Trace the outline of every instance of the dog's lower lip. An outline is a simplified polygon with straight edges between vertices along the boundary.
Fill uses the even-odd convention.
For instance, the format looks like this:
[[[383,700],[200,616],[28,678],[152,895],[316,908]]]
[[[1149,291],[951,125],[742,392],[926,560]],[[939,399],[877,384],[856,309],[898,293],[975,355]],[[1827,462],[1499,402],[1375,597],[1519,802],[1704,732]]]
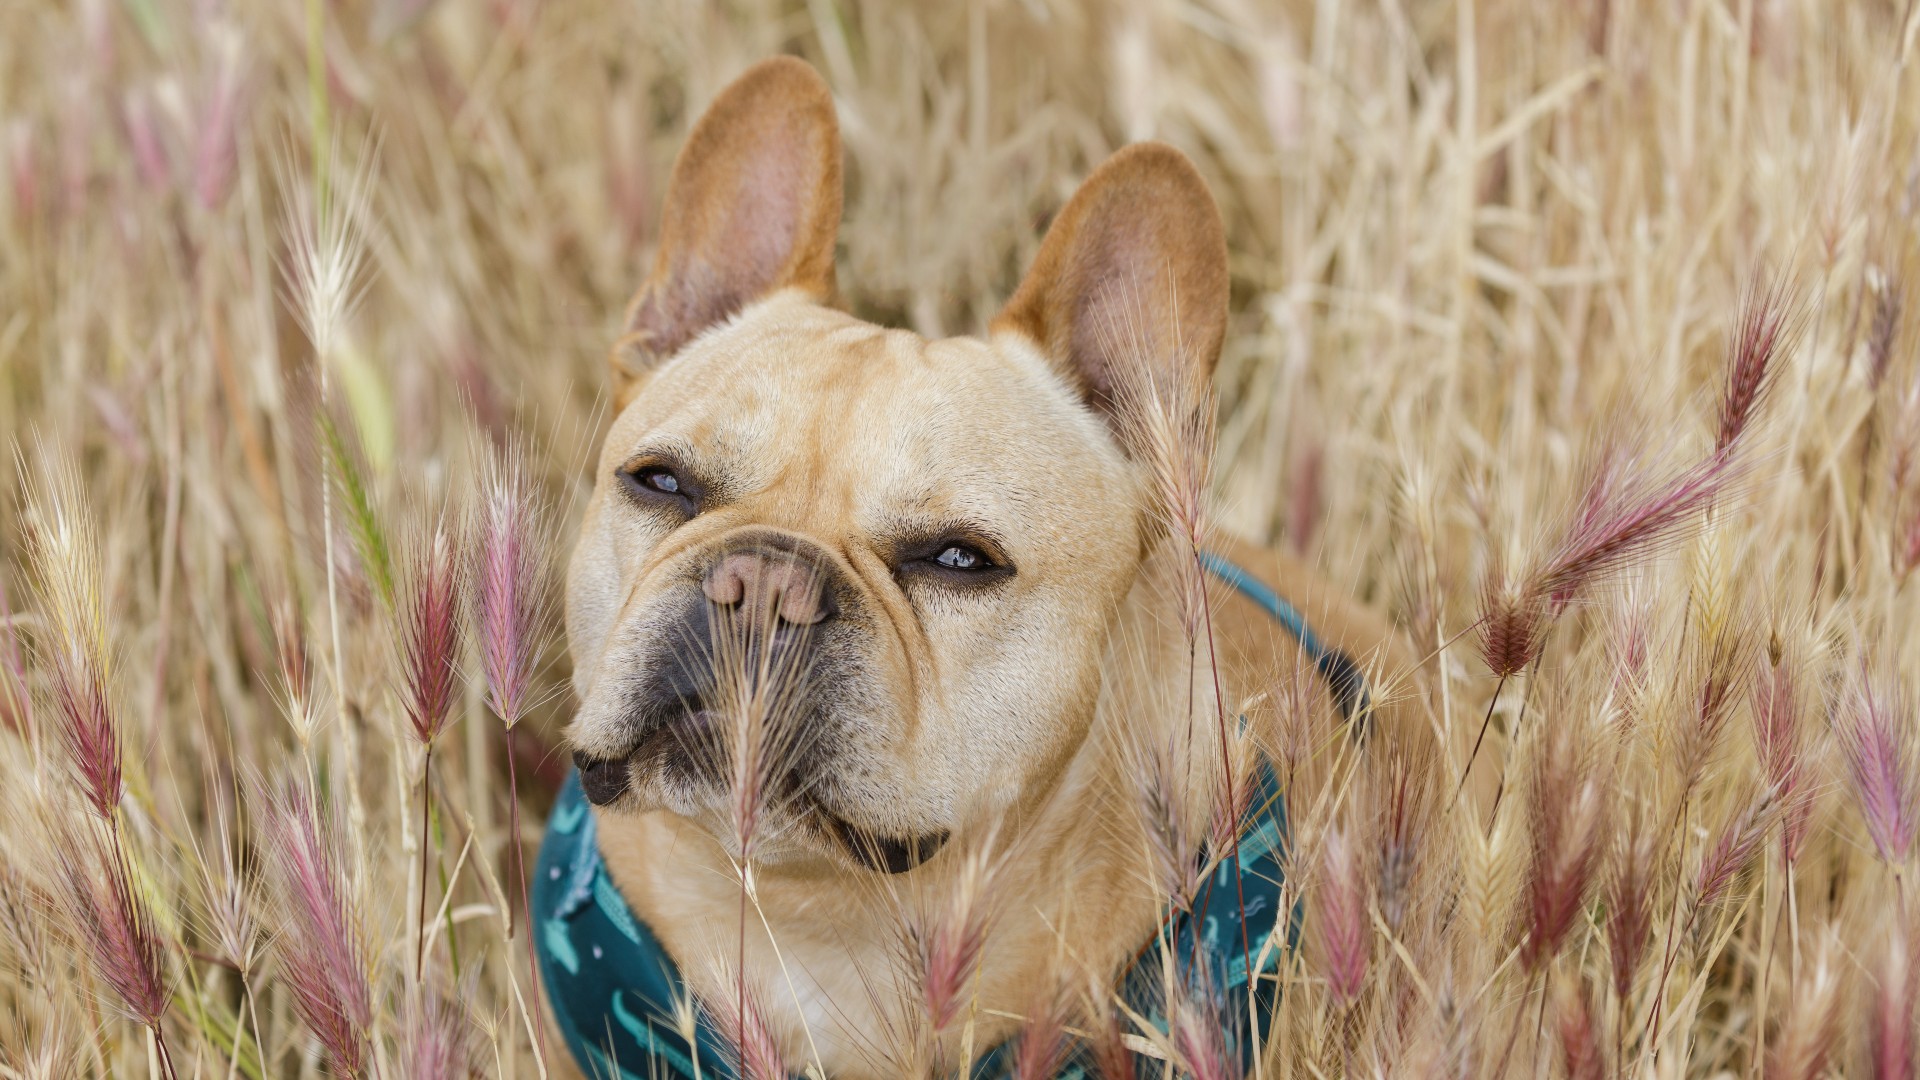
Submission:
[[[937,853],[947,842],[951,834],[945,829],[910,837],[891,837],[863,829],[831,813],[823,813],[827,829],[853,859],[868,869],[889,874],[901,874],[916,868]]]
[[[712,756],[705,744],[717,721],[717,715],[708,709],[691,709],[669,723],[652,726],[625,754],[607,759],[576,751],[573,757],[583,791],[595,806],[607,806],[617,801],[631,789],[635,764],[645,772],[668,767],[677,762],[683,767]]]

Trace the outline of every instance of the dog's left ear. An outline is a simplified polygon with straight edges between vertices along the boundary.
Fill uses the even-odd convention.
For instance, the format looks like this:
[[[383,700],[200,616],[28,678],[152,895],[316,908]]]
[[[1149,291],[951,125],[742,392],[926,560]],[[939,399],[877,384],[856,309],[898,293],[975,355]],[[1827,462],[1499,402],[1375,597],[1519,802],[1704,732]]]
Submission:
[[[1125,446],[1133,439],[1121,413],[1128,388],[1149,381],[1164,388],[1180,381],[1210,379],[1225,333],[1229,286],[1225,238],[1218,210],[1200,174],[1182,153],[1166,144],[1150,142],[1128,145],[1093,172],[1051,224],[1034,263],[1019,288],[992,323],[992,332],[1016,331],[1039,345],[1092,407],[1106,416]]]
[[[650,276],[630,305],[626,332],[616,344],[611,357],[615,402],[624,406],[653,367],[749,303],[781,289],[796,288],[824,302],[835,294],[834,247],[842,209],[841,145],[831,93],[819,75],[804,61],[780,56],[755,64],[724,89],[701,117],[676,159],[665,201],[660,245]]]

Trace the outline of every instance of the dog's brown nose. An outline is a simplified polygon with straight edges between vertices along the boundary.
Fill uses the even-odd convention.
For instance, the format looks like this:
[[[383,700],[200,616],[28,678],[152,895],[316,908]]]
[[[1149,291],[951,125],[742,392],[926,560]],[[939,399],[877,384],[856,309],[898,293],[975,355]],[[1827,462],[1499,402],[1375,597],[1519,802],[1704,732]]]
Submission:
[[[774,619],[792,625],[814,625],[832,617],[837,610],[825,583],[825,573],[800,554],[779,550],[729,551],[713,564],[702,583],[703,591],[711,602],[725,607],[739,606],[741,617],[770,626]]]

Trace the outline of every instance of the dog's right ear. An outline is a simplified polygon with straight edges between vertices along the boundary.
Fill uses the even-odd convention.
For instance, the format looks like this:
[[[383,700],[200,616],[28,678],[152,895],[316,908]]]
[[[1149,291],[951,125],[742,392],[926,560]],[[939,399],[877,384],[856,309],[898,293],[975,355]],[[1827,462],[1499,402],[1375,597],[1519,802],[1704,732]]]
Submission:
[[[1210,379],[1224,339],[1229,295],[1227,251],[1220,215],[1201,175],[1184,155],[1166,144],[1147,142],[1124,147],[1091,174],[1054,220],[1027,275],[992,324],[992,331],[1021,333],[1043,351],[1091,409],[1104,417],[1125,448],[1136,449],[1127,411],[1129,394],[1151,387],[1164,393],[1178,386],[1202,386]]]
[[[841,146],[831,93],[821,77],[802,60],[779,56],[754,65],[721,92],[700,119],[676,159],[666,195],[659,248],[650,274],[629,308],[626,331],[613,348],[611,363],[615,406],[625,406],[653,368],[710,327],[729,318],[752,301],[790,287],[826,302],[835,296],[834,247],[842,209]]]

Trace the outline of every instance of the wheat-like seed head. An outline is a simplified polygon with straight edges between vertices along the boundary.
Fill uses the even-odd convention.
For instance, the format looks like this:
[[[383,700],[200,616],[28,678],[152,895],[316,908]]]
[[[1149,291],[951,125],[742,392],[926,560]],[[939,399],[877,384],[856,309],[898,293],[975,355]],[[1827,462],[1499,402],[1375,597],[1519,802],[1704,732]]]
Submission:
[[[1693,894],[1696,911],[1710,909],[1725,900],[1757,856],[1780,815],[1781,805],[1778,795],[1772,789],[1762,789],[1721,827],[1714,842],[1707,851],[1695,876]]]
[[[1362,992],[1369,963],[1372,937],[1368,921],[1368,901],[1362,881],[1359,861],[1348,833],[1336,829],[1325,838],[1317,887],[1314,924],[1322,953],[1328,991],[1335,1005],[1351,1005]]]
[[[1193,1080],[1239,1080],[1240,1070],[1239,1061],[1219,1023],[1218,999],[1215,994],[1212,974],[1203,967],[1189,975],[1189,993],[1174,997],[1170,1004],[1170,1029],[1168,1041],[1173,1052],[1173,1058]]]
[[[102,827],[90,827],[87,833],[74,835],[57,848],[60,875],[80,941],[101,980],[114,992],[114,1004],[133,1020],[150,1029],[156,1029],[169,1006],[171,975],[167,968],[167,943],[161,939],[154,914],[135,880],[135,868],[121,838]]]
[[[402,1013],[400,1041],[405,1076],[410,1080],[467,1080],[481,1063],[476,1031],[468,1016],[461,996],[450,995],[440,987],[431,985],[417,991],[408,1001]]]
[[[1014,1080],[1049,1080],[1058,1075],[1058,1067],[1066,1056],[1068,1048],[1065,1016],[1066,1000],[1058,994],[1045,990],[1036,995],[1034,1003],[1026,1012],[1027,1019],[1019,1035],[1011,1071]]]
[[[215,944],[218,956],[246,979],[255,966],[262,935],[256,918],[260,898],[256,879],[242,869],[236,849],[242,838],[231,819],[231,797],[221,790],[209,798],[215,807],[210,835],[204,847],[197,838],[195,864],[199,874],[201,912],[206,924],[206,936]],[[211,847],[213,854],[209,857],[205,847]]]
[[[762,989],[754,984],[732,961],[714,960],[715,966],[725,974],[717,983],[723,988],[714,1001],[702,1001],[706,1013],[713,1021],[728,1047],[729,1065],[742,1080],[787,1080],[788,1075],[778,1038],[767,1019]]]
[[[32,549],[40,605],[49,623],[41,657],[50,674],[61,736],[72,768],[95,814],[109,820],[119,805],[125,785],[113,687],[112,654],[106,631],[98,530],[71,465],[48,463],[30,508]]]
[[[1902,693],[1879,688],[1863,671],[1848,692],[1847,716],[1840,730],[1861,815],[1880,859],[1897,866],[1904,864],[1915,841],[1916,828],[1920,826],[1913,758],[1913,744],[1909,731],[1910,717]]]
[[[984,844],[966,853],[953,888],[941,897],[923,898],[924,909],[907,913],[904,927],[910,970],[916,973],[919,1002],[932,1033],[938,1038],[956,1024],[969,1000],[972,984],[986,950],[997,909],[993,890],[994,844]]]
[[[1603,1044],[1604,1037],[1593,1012],[1588,994],[1571,982],[1563,983],[1557,995],[1555,1023],[1555,1031],[1559,1044],[1562,1067],[1568,1080],[1601,1080],[1610,1075],[1610,1067]]]
[[[53,1076],[141,1074],[150,1037],[83,949],[47,936],[84,905],[60,874],[50,838],[117,831],[162,947],[167,1006],[158,1026],[184,1075],[268,1075],[322,1053],[322,1072],[457,1073],[435,1020],[414,1010],[413,923],[377,883],[410,875],[421,806],[403,779],[417,757],[395,643],[417,490],[467,508],[466,617],[482,687],[447,686],[446,722],[485,705],[504,722],[439,727],[429,837],[447,922],[424,946],[427,989],[459,996],[486,1037],[469,1071],[526,1077],[560,1065],[528,959],[520,883],[561,758],[569,661],[556,652],[557,574],[608,428],[602,355],[660,240],[659,199],[696,110],[750,57],[788,51],[821,68],[841,115],[848,177],[837,301],[933,337],[987,324],[1030,260],[1046,219],[1118,136],[1165,139],[1190,154],[1220,204],[1230,247],[1229,333],[1211,385],[1124,333],[1103,344],[1137,369],[1120,417],[1161,555],[1230,533],[1292,551],[1333,595],[1385,610],[1421,661],[1403,703],[1454,742],[1493,718],[1474,773],[1503,795],[1426,808],[1373,752],[1326,728],[1325,685],[1311,667],[1265,666],[1222,694],[1155,701],[1143,719],[1194,726],[1193,743],[1128,754],[1097,829],[1125,858],[1115,886],[1164,899],[1193,892],[1193,855],[1227,842],[1262,750],[1282,783],[1301,949],[1286,948],[1262,1077],[1589,1075],[1912,1076],[1908,889],[1920,803],[1905,674],[1920,669],[1920,378],[1911,323],[1920,257],[1910,165],[1920,134],[1909,51],[1920,17],[1904,3],[1314,5],[1065,0],[952,8],[935,0],[727,6],[574,0],[561,20],[536,4],[294,3],[289,18],[189,0],[0,3],[0,427],[28,448],[0,477],[0,784],[34,812],[0,820],[0,1072]],[[972,1007],[1043,1017],[1025,998],[990,1003],[975,972],[1019,933],[994,875],[1017,836],[968,870],[972,825],[943,852],[992,905],[898,887],[923,937],[888,944],[904,1021],[870,1037],[872,1062],[943,1065],[959,1054]],[[756,883],[781,822],[779,703],[741,649],[731,716],[704,744],[734,796],[711,823]],[[1117,1062],[1122,1031],[1209,1070],[1220,1010],[1244,1017],[1244,990],[1178,1006],[1179,1034],[1137,1031],[1104,984],[1088,994],[1106,1076],[1161,1074],[1147,1056]],[[1364,900],[1367,967],[1349,1006],[1319,958],[1325,838],[1339,831]],[[1142,590],[1149,623],[1201,641],[1208,604],[1239,603],[1187,563]],[[272,798],[235,777],[287,774],[306,791],[323,836],[276,845]],[[1263,691],[1259,748],[1220,738],[1236,697]],[[1607,794],[1606,840],[1576,896],[1589,791]],[[333,979],[321,940],[357,926],[359,960]],[[1556,765],[1549,736],[1574,722],[1593,753]],[[793,1015],[784,983],[761,981],[767,1023]],[[667,1022],[690,1035],[696,1005],[677,1001]],[[1534,791],[1551,780],[1566,796],[1549,815]],[[1119,648],[1104,673],[1151,661]],[[100,889],[109,869],[70,847]]]
[[[1888,920],[1889,926],[1872,975],[1874,981],[1871,1035],[1871,1059],[1874,1077],[1909,1080],[1920,1066],[1915,1044],[1915,1002],[1918,977],[1911,935],[1906,924],[1907,913],[1896,910]]]
[[[1595,883],[1606,852],[1606,831],[1611,806],[1608,777],[1595,766],[1591,750],[1570,722],[1554,724],[1539,742],[1528,800],[1529,858],[1525,889],[1526,929],[1522,958],[1527,967],[1537,969],[1552,960],[1571,932]]]
[[[1763,1074],[1770,1080],[1814,1080],[1825,1073],[1838,1041],[1847,1000],[1834,955],[1838,949],[1835,930],[1830,926],[1821,931],[1813,958],[1794,982],[1783,1028],[1770,1051]]]
[[[283,271],[290,305],[322,365],[329,363],[336,345],[364,294],[363,267],[366,255],[377,153],[369,145],[358,164],[339,171],[340,146],[334,145],[316,169],[319,188],[297,187],[299,194],[287,216],[285,227],[291,249]],[[294,171],[290,159],[282,168],[290,182]]]
[[[444,518],[420,529],[405,550],[401,567],[395,633],[400,670],[398,687],[410,733],[421,746],[430,749],[451,717],[463,641],[459,615],[466,568],[465,536]]]
[[[1605,934],[1607,941],[1611,990],[1619,1003],[1629,999],[1647,953],[1652,920],[1659,837],[1638,806],[1628,812],[1626,828],[1618,834],[1611,860],[1611,876],[1607,884]]]
[[[303,780],[289,780],[275,789],[257,792],[255,799],[263,807],[262,832],[277,905],[276,962],[299,1016],[323,1046],[333,1067],[349,1077],[369,1075],[374,1011],[372,976],[366,955],[360,903],[345,870],[340,827]]]
[[[1478,948],[1465,948],[1465,941],[1508,940],[1523,864],[1522,851],[1513,821],[1512,802],[1503,802],[1490,827],[1484,826],[1467,815],[1455,815],[1462,858],[1460,874],[1460,916],[1469,933],[1462,941],[1465,962],[1497,963]]]
[[[467,571],[474,638],[479,643],[490,707],[511,728],[536,703],[534,673],[549,634],[553,604],[544,574],[543,554],[553,546],[549,507],[530,479],[525,450],[516,444],[503,448],[490,445],[479,451],[483,464],[468,522],[472,567]]]
[[[1796,287],[1786,279],[1758,277],[1748,284],[1728,346],[1714,446],[1715,454],[1728,453],[1744,437],[1773,386],[1778,382],[1784,354],[1793,349],[1802,324]]]

